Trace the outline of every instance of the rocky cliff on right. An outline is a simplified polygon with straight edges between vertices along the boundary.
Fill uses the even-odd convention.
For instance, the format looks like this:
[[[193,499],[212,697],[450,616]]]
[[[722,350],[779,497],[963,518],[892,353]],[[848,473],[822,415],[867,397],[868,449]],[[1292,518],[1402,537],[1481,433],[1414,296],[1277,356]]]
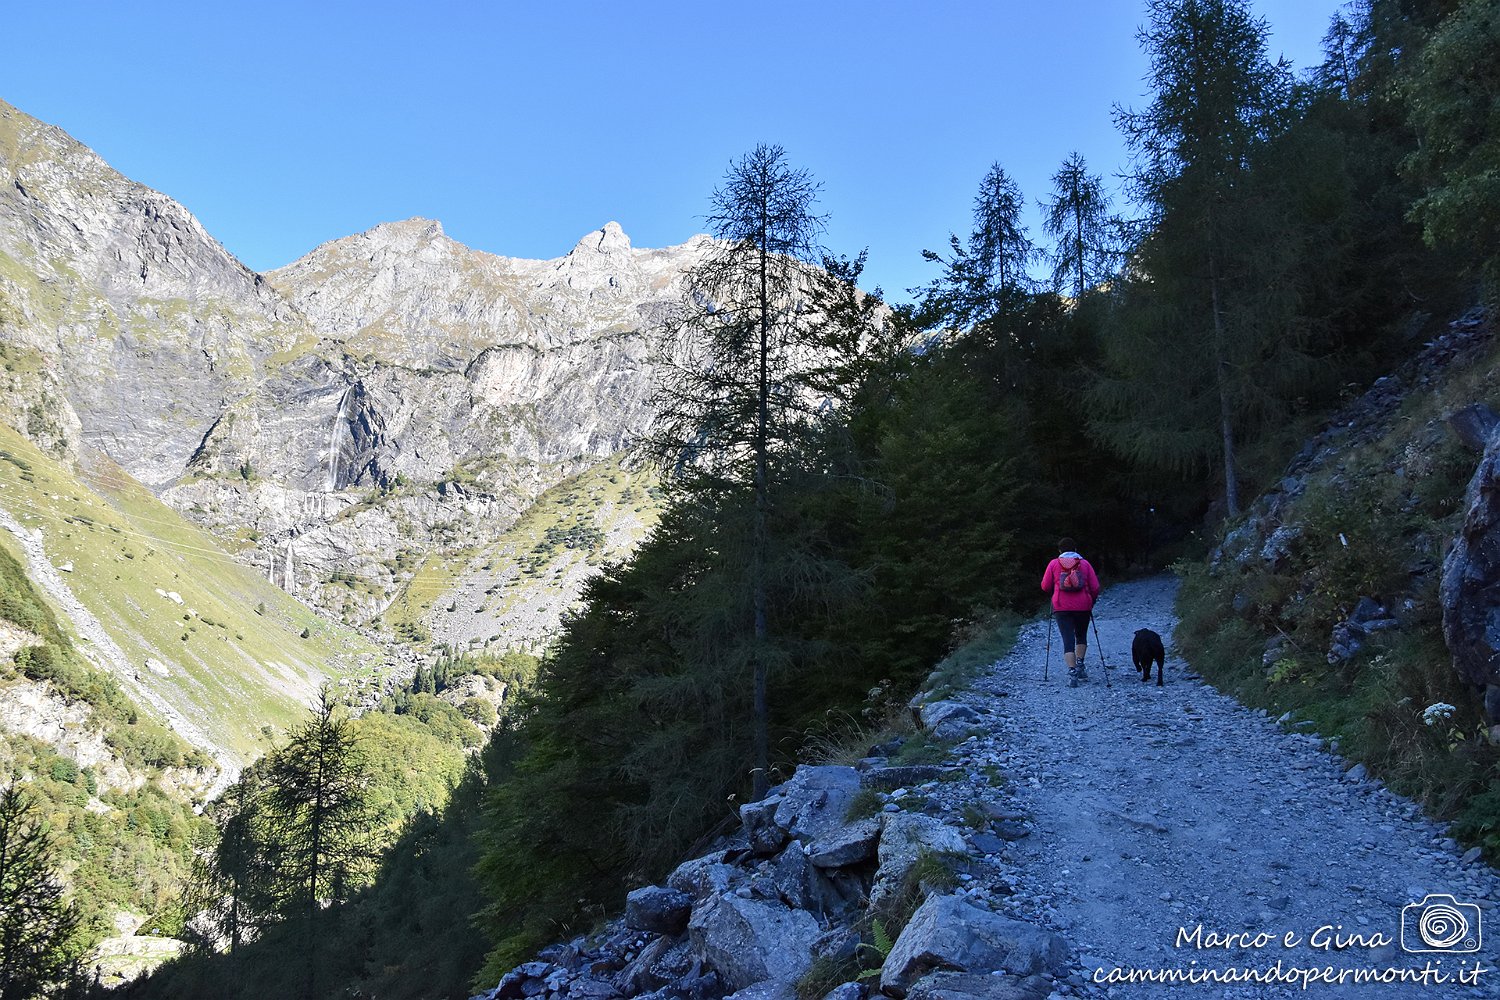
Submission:
[[[1443,632],[1457,672],[1465,681],[1484,690],[1484,709],[1494,737],[1500,737],[1500,416],[1486,404],[1474,404],[1456,413],[1451,422],[1463,442],[1483,453],[1480,463],[1464,494],[1463,521],[1444,564],[1440,590],[1443,610]]]

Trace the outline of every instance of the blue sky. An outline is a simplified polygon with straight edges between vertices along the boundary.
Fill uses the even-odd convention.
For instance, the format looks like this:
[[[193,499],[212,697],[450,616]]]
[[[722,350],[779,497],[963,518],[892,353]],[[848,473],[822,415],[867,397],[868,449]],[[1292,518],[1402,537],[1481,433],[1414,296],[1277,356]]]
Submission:
[[[553,258],[608,220],[619,221],[636,246],[675,245],[701,229],[709,197],[730,161],[760,142],[777,143],[824,185],[819,207],[830,216],[826,244],[847,255],[869,246],[868,285],[881,284],[893,300],[934,275],[919,251],[944,248],[948,231],[967,233],[972,196],[991,162],[1001,162],[1033,204],[1047,194],[1057,165],[1075,148],[1112,184],[1127,162],[1111,107],[1144,105],[1146,64],[1134,35],[1144,16],[1137,2],[944,2],[637,2],[548,4],[443,0],[234,4],[51,0],[10,7],[0,37],[0,98],[73,134],[124,173],[181,201],[235,254],[257,271],[284,265],[326,241],[411,215],[440,218],[450,236],[476,248],[511,256]],[[1314,64],[1336,0],[1263,0],[1254,7],[1272,25],[1271,49],[1301,68]]]

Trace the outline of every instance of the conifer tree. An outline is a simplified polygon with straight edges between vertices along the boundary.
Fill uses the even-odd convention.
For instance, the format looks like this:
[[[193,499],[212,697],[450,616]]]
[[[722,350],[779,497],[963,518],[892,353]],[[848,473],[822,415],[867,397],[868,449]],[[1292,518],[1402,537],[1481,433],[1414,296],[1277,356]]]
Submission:
[[[1095,392],[1102,416],[1095,425],[1099,435],[1131,457],[1188,469],[1216,455],[1222,470],[1225,506],[1231,517],[1240,511],[1239,439],[1246,423],[1277,409],[1276,380],[1299,368],[1290,276],[1294,260],[1280,236],[1284,229],[1252,182],[1252,165],[1262,144],[1284,128],[1291,82],[1288,68],[1266,57],[1267,25],[1241,0],[1149,0],[1149,22],[1139,35],[1149,55],[1154,98],[1144,111],[1117,109],[1117,120],[1137,157],[1132,180],[1137,199],[1147,210],[1146,239],[1137,249],[1137,263],[1146,276],[1132,288],[1148,305],[1128,316],[1115,343],[1116,378],[1102,381]]]
[[[215,804],[214,813],[218,835],[204,861],[202,893],[212,897],[202,901],[211,915],[218,938],[228,942],[230,954],[236,954],[251,932],[262,925],[273,908],[275,869],[278,861],[267,839],[262,801],[265,793],[260,780],[260,767],[252,764]]]
[[[993,163],[982,180],[973,204],[973,229],[965,242],[950,232],[948,258],[924,248],[922,257],[943,267],[942,275],[921,291],[919,313],[925,325],[940,325],[952,330],[971,330],[1010,310],[1030,289],[1031,282],[1027,268],[1038,254],[1020,218],[1024,202],[1018,186],[998,163]]]
[[[314,996],[321,930],[320,917],[325,903],[339,904],[362,880],[368,871],[369,855],[366,844],[369,815],[365,764],[348,719],[338,712],[330,691],[325,688],[313,717],[292,732],[287,743],[273,752],[266,761],[264,806],[281,887],[281,910],[287,919],[305,921],[306,995]]]
[[[776,480],[795,463],[797,450],[818,418],[818,401],[808,390],[804,376],[814,360],[816,311],[809,300],[811,265],[821,256],[817,243],[824,221],[814,210],[818,186],[805,171],[791,167],[781,146],[761,145],[731,164],[722,186],[714,191],[708,221],[716,242],[687,278],[692,300],[700,305],[675,331],[660,358],[653,401],[659,417],[646,448],[682,490],[716,493],[726,515],[734,508],[733,495],[743,494],[748,525],[742,554],[749,602],[749,641],[736,649],[747,662],[753,694],[753,784],[758,799],[768,788],[769,742],[768,676],[777,653],[769,632],[769,580],[776,542],[771,533]]]
[[[1427,189],[1411,210],[1430,245],[1450,243],[1466,251],[1471,271],[1482,276],[1490,301],[1500,301],[1500,57],[1500,0],[1466,0],[1440,22],[1405,74],[1400,90],[1409,120],[1419,139],[1406,168],[1427,182]]]
[[[66,900],[46,828],[34,811],[30,798],[13,778],[0,794],[0,1000],[25,1000],[48,995],[62,986],[68,976],[72,956],[68,953],[78,918]]]
[[[1099,177],[1088,173],[1083,157],[1075,150],[1053,176],[1054,192],[1050,200],[1042,203],[1045,230],[1058,241],[1052,256],[1054,286],[1060,291],[1071,286],[1075,299],[1082,299],[1084,292],[1110,274],[1118,254],[1114,247],[1116,240],[1108,199]]]

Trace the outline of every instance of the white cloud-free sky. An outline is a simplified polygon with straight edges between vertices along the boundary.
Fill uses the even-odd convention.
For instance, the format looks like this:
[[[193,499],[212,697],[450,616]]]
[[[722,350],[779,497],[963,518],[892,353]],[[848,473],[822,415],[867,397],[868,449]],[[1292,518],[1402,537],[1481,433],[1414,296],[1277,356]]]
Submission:
[[[935,274],[919,251],[944,248],[948,232],[967,233],[973,192],[992,161],[1002,163],[1032,204],[1047,195],[1056,166],[1075,148],[1113,187],[1127,160],[1111,109],[1146,104],[1146,62],[1134,34],[1144,19],[1143,5],[1127,0],[907,0],[758,0],[754,3],[684,2],[541,3],[468,0],[222,3],[53,0],[10,7],[0,34],[0,98],[71,133],[124,173],[181,201],[245,264],[262,271],[288,263],[320,243],[411,215],[438,218],[455,240],[507,256],[549,258],[564,254],[584,233],[616,219],[638,247],[676,244],[701,229],[709,197],[731,160],[761,142],[776,143],[823,184],[820,207],[830,217],[825,243],[847,255],[869,246],[867,285],[881,284],[895,301]],[[1336,0],[1259,0],[1252,6],[1271,26],[1270,50],[1301,69],[1315,64]]]

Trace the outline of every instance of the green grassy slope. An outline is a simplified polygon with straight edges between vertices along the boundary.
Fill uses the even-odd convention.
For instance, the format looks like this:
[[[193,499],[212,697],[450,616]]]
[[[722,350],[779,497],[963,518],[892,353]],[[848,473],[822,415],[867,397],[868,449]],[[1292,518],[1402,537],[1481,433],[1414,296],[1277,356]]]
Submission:
[[[352,632],[325,621],[248,568],[233,561],[214,540],[155,499],[149,491],[102,457],[90,471],[76,473],[45,456],[12,429],[0,424],[0,504],[27,528],[42,530],[47,557],[54,567],[72,566],[58,576],[128,657],[129,682],[141,685],[199,726],[216,747],[243,761],[257,756],[264,746],[266,726],[279,731],[297,719],[325,679],[352,686],[370,682],[380,659],[374,647]],[[15,539],[5,535],[13,554],[20,554]]]

